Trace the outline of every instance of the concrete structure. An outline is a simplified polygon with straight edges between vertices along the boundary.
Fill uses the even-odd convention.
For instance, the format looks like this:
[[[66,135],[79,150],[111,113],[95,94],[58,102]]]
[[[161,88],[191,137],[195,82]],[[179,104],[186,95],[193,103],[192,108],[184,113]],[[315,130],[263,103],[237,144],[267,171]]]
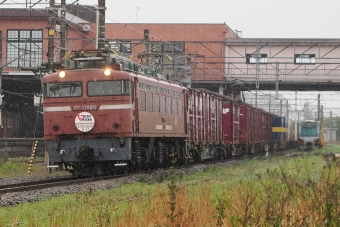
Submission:
[[[336,142],[336,135],[338,128],[331,128],[333,129],[328,128],[324,128],[324,132],[325,142],[328,143]]]

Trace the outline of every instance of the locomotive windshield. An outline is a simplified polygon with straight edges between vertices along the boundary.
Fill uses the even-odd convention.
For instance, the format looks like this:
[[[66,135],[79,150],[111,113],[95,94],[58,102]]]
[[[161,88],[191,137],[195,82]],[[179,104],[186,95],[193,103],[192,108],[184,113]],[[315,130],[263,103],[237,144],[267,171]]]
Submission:
[[[302,122],[300,123],[301,127],[301,136],[304,137],[314,137],[318,136],[318,123],[316,122]]]
[[[80,97],[82,94],[82,86],[81,82],[67,82],[65,83],[47,83],[43,84],[44,92],[44,98],[49,98],[68,97]]]
[[[316,125],[315,127],[301,127],[301,136],[306,137],[315,137],[319,134],[318,133]]]
[[[88,96],[101,96],[120,95],[129,95],[130,93],[130,81],[128,80],[116,80],[114,81],[92,81],[88,82],[87,89]]]

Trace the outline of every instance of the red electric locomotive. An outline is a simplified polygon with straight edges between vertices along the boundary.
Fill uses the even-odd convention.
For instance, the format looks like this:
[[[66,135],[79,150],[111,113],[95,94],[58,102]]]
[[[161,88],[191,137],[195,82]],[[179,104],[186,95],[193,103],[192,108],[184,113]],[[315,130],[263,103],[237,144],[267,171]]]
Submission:
[[[143,70],[140,66],[134,63],[113,58],[109,52],[104,50],[95,50],[93,51],[74,51],[67,64],[73,66],[68,69],[46,75],[43,79],[44,97],[44,130],[46,142],[46,150],[49,165],[58,165],[72,172],[76,175],[91,174],[111,173],[120,168],[128,166],[138,168],[169,165],[169,154],[174,151],[179,161],[183,161],[191,155],[185,155],[185,146],[188,135],[186,108],[186,99],[187,89],[180,85],[158,78],[156,71],[144,71],[156,76],[144,75],[137,72]]]

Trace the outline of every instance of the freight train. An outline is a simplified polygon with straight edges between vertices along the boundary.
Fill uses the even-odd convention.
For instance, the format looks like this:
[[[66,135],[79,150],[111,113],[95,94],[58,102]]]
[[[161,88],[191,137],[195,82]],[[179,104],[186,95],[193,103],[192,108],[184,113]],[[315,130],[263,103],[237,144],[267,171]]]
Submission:
[[[170,166],[174,158],[178,165],[209,160],[225,159],[248,154],[266,152],[272,149],[281,149],[286,146],[288,139],[288,122],[285,118],[271,114],[247,104],[239,102],[222,95],[203,89],[190,89],[168,80],[159,74],[156,67],[148,67],[136,64],[128,60],[117,57],[108,50],[94,50],[90,51],[73,51],[66,62],[67,67],[43,77],[43,87],[44,135],[46,142],[46,164],[50,166],[58,166],[77,175],[111,173],[128,169],[138,170],[149,168],[158,168]]]

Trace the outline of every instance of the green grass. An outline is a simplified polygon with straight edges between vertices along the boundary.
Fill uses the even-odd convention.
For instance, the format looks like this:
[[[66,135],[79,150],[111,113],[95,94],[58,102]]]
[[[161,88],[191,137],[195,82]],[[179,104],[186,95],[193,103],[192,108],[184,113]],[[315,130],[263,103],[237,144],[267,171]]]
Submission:
[[[35,203],[26,203],[13,207],[5,207],[0,209],[0,218],[3,222],[2,224],[7,223],[13,223],[16,219],[19,222],[25,222],[27,225],[35,223],[40,223],[40,226],[46,226],[49,222],[49,217],[52,213],[58,220],[64,216],[73,215],[80,213],[82,215],[94,215],[87,212],[91,211],[96,213],[98,209],[102,209],[106,207],[110,207],[110,209],[116,209],[115,211],[116,215],[121,216],[127,210],[129,202],[140,199],[142,200],[150,198],[153,194],[154,186],[142,184],[142,182],[130,185],[123,185],[114,190],[106,191],[96,191],[88,190],[87,193],[61,196],[56,198],[47,198],[42,201]],[[163,185],[165,191],[167,186]],[[1,226],[1,220],[0,225]]]
[[[41,157],[34,158],[32,164],[31,169],[29,175],[28,172],[30,163],[30,157],[20,157],[18,158],[7,158],[5,162],[0,162],[0,178],[4,178],[25,177],[49,177],[63,175],[68,175],[68,173],[59,171],[55,171],[51,174],[47,173],[47,170],[43,163],[44,158],[39,158]]]
[[[319,226],[328,222],[328,226],[337,226],[340,213],[335,206],[339,204],[340,192],[339,171],[336,162],[322,155],[340,152],[340,146],[326,147],[317,152],[296,153],[303,155],[292,157],[286,157],[271,155],[267,158],[241,161],[230,167],[214,166],[202,172],[191,173],[184,176],[175,176],[176,187],[172,193],[176,195],[175,209],[173,213],[173,222],[166,216],[170,213],[169,180],[162,171],[155,175],[155,180],[141,179],[140,182],[128,185],[122,185],[114,189],[106,191],[99,191],[87,190],[87,193],[61,196],[56,198],[47,198],[40,202],[23,204],[13,207],[0,208],[0,226],[17,223],[25,223],[21,226],[170,226],[176,223],[181,223],[185,226],[253,226],[277,226]],[[18,167],[14,163],[6,164],[0,168],[0,173],[9,172]]]

